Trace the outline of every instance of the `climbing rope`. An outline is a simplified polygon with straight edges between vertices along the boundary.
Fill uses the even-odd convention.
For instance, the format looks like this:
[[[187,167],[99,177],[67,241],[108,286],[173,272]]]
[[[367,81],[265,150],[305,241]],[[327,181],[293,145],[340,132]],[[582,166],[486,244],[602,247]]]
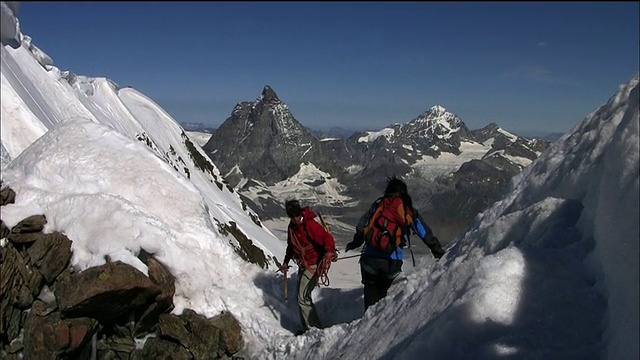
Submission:
[[[323,285],[328,287],[330,283],[328,275],[329,270],[332,262],[335,262],[337,259],[337,255],[334,253],[329,253],[323,257],[321,261],[318,266],[317,273],[318,271],[318,286]]]
[[[292,245],[294,250],[298,255],[298,259],[304,267],[313,273],[313,269],[309,266],[311,265],[306,262],[306,256],[307,252],[313,250],[313,246],[309,241],[306,246],[303,246],[296,234],[292,229],[289,229],[289,233]]]
[[[294,249],[300,254],[300,261],[306,270],[313,274],[317,272],[318,280],[317,286],[323,285],[328,286],[330,282],[329,280],[328,273],[331,263],[337,261],[337,253],[328,253],[323,257],[315,269],[306,262],[306,253],[315,248],[311,242],[310,237],[305,230],[305,234],[307,238],[308,244],[304,247],[294,231],[290,227],[289,232],[290,238]]]

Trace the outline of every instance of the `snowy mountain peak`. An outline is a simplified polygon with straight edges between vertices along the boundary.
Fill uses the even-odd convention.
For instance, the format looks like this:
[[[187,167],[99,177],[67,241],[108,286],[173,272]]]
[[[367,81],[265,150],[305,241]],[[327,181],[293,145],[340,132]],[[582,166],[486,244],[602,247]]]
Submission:
[[[452,113],[447,111],[443,106],[439,105],[435,105],[428,110],[421,114],[410,122],[438,122],[442,124],[455,125],[459,124],[462,121],[456,115]]]
[[[412,120],[406,125],[406,130],[408,134],[419,137],[438,138],[443,139],[450,138],[453,134],[458,132],[463,128],[465,135],[468,131],[467,127],[458,116],[448,111],[442,105],[435,105]]]
[[[447,112],[445,108],[443,106],[439,105],[434,105],[427,111],[436,114],[443,114]]]

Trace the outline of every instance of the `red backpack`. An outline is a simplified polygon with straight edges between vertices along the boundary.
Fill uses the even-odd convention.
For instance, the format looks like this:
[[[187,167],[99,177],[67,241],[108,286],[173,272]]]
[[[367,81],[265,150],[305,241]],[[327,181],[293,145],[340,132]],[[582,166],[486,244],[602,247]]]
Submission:
[[[386,253],[393,253],[402,243],[402,238],[403,228],[412,224],[413,217],[412,211],[406,207],[401,197],[385,197],[380,201],[368,223],[364,229],[364,239],[368,246],[378,251]]]

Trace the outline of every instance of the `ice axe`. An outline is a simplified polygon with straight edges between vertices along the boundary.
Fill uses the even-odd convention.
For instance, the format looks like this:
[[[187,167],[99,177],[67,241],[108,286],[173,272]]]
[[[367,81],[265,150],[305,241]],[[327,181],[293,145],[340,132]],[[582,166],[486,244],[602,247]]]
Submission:
[[[344,257],[337,258],[337,260],[341,260],[349,258],[360,257],[362,254],[359,253],[359,254],[347,256],[342,256]]]
[[[288,286],[287,271],[287,267],[285,267],[284,271],[283,269],[284,279],[284,296],[285,302],[288,298]]]
[[[284,276],[284,299],[287,300],[288,298],[288,286],[287,271],[289,267],[290,266],[285,266],[287,267],[282,267],[277,270],[276,272],[282,271]]]

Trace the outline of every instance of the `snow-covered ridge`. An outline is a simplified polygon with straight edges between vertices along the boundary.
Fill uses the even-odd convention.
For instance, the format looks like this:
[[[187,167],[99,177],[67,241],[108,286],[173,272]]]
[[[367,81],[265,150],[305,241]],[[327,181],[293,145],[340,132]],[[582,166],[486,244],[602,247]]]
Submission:
[[[372,142],[376,140],[376,139],[380,137],[385,137],[388,141],[392,138],[395,133],[395,129],[391,128],[384,128],[384,129],[374,132],[368,131],[365,136],[360,137],[357,141],[360,142]]]
[[[203,201],[210,210],[211,221],[217,221],[223,224],[232,221],[269,256],[283,252],[282,242],[256,221],[257,216],[244,205],[238,194],[224,185],[224,180],[216,166],[212,164],[198,143],[191,140],[178,123],[151,99],[132,88],[121,88],[109,78],[84,76],[53,66],[50,57],[33,44],[31,38],[18,32],[16,36],[23,42],[20,46],[2,46],[2,53],[2,167],[7,165],[47,132],[60,126],[68,121],[82,119],[103,125],[137,142],[143,142],[154,156],[171,166],[177,177],[182,177],[193,184],[201,194]],[[8,6],[3,2],[2,12],[3,22],[14,18]],[[234,244],[236,240],[220,235],[225,244]],[[220,207],[221,199],[226,205]]]

